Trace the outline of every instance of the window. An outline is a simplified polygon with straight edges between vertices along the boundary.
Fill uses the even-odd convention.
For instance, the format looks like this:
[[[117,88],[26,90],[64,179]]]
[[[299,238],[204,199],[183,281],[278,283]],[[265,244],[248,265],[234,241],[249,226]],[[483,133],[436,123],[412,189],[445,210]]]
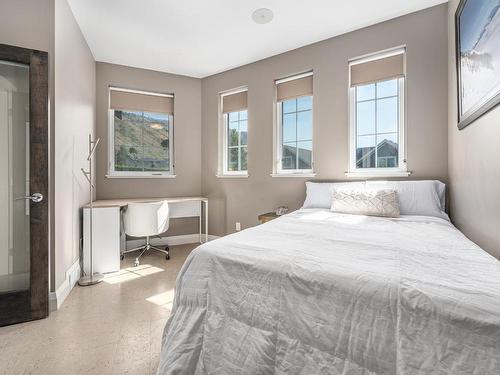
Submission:
[[[404,85],[405,81],[404,64],[404,49],[399,49],[355,60],[350,62],[350,162],[348,175],[355,176],[375,176],[408,175],[404,151],[404,132],[405,128],[404,119]]]
[[[225,114],[225,123],[227,135],[227,158],[226,172],[247,172],[247,109],[244,110],[232,112]]]
[[[150,93],[124,89],[110,88],[109,127],[109,166],[108,177],[174,177],[173,152],[173,95]]]
[[[273,170],[273,176],[290,176],[294,175],[303,176],[313,174],[313,79],[312,72],[311,72],[283,79],[276,81],[277,111],[277,117],[275,135],[276,142],[275,149],[275,164]]]
[[[218,177],[247,177],[248,133],[247,91],[246,87],[230,91],[220,94],[221,123],[219,132],[220,136],[220,149]]]

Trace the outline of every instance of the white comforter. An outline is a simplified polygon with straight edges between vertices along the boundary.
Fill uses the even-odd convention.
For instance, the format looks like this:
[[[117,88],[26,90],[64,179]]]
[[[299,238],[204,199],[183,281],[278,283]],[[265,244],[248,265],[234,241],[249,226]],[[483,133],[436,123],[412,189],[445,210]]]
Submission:
[[[178,277],[172,314],[165,329],[158,374],[487,374],[500,374],[500,262],[477,247],[445,220],[427,217],[407,217],[389,219],[337,214],[324,210],[301,210],[265,224],[204,244],[192,252]]]

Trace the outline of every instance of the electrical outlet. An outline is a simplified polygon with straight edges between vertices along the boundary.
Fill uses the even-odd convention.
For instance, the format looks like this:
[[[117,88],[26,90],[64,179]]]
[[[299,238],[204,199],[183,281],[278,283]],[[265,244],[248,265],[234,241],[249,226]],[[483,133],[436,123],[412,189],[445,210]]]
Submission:
[[[236,231],[240,231],[241,229],[241,224],[240,222],[236,222],[235,225],[235,229]]]

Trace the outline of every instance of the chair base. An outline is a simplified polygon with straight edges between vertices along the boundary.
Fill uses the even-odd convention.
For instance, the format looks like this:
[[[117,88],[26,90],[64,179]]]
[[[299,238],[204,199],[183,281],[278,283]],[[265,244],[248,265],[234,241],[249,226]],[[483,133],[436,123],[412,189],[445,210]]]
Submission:
[[[148,251],[154,250],[155,251],[165,254],[166,261],[170,259],[169,248],[167,245],[165,249],[163,249],[159,248],[150,244],[150,237],[146,237],[146,244],[142,246],[131,249],[126,250],[120,254],[121,261],[125,258],[125,254],[137,251],[140,251],[139,255],[136,258],[134,262],[134,266],[138,266],[140,263],[139,264],[139,259]]]

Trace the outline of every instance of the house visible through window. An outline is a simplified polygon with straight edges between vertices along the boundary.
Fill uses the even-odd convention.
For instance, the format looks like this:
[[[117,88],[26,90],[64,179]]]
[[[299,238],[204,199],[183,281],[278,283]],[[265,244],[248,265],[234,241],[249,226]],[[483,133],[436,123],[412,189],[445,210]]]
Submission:
[[[313,169],[313,115],[312,111],[313,103],[312,86],[313,78],[312,72],[276,81],[277,99],[277,110],[278,114],[276,131],[277,137],[275,173],[284,174],[302,173],[307,172],[311,173]]]
[[[111,88],[110,93],[110,117],[109,176],[150,176],[173,175],[173,95],[147,93]]]
[[[221,144],[222,150],[219,168],[219,175],[247,176],[248,138],[248,123],[247,100],[247,88],[242,88],[221,94],[220,103],[222,111],[222,127],[221,132],[222,140]]]
[[[406,173],[406,163],[404,156],[404,48],[398,50],[353,61],[350,64],[351,83],[350,94],[350,132],[351,136],[350,157],[350,172],[369,173],[377,174],[391,172],[399,172]]]
[[[299,98],[286,100],[281,103],[281,120],[282,138],[281,142],[282,150],[282,170],[311,169],[312,165],[312,96],[305,96]]]
[[[398,167],[398,147],[399,129],[398,108],[399,106],[398,79],[395,79],[366,85],[356,86],[356,168],[393,168]]]

